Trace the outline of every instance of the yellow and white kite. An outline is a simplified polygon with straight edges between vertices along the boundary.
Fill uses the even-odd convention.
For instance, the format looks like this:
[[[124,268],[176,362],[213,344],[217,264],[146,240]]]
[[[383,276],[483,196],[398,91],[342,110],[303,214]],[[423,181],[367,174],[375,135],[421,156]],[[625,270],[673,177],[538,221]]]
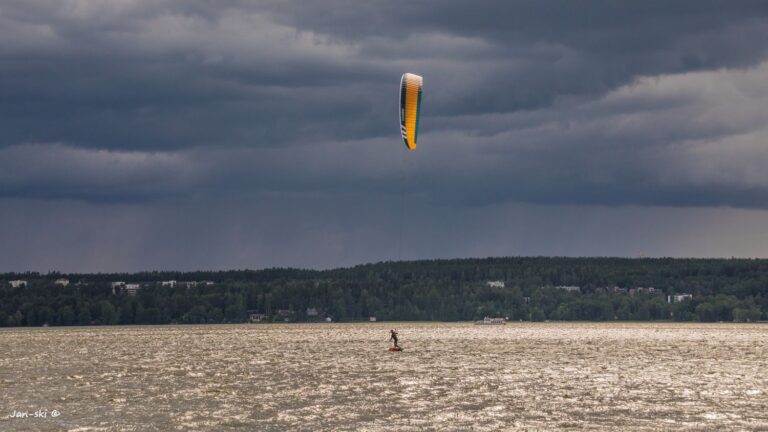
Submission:
[[[409,150],[416,150],[422,96],[423,80],[421,76],[409,73],[405,73],[401,78],[400,93],[400,121],[401,133],[404,143]]]

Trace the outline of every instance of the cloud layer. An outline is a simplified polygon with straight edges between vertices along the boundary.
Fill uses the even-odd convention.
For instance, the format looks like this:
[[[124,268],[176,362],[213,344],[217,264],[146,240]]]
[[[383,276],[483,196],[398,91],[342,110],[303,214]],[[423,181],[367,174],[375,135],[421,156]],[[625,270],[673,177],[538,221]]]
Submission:
[[[355,211],[397,205],[402,194],[424,213],[410,216],[429,221],[447,213],[468,214],[490,208],[544,208],[548,206],[667,207],[671,209],[717,207],[764,209],[768,204],[768,125],[768,8],[763,1],[510,1],[486,1],[469,8],[463,1],[359,3],[345,1],[159,1],[11,0],[0,5],[0,202],[4,206],[101,206],[108,210],[124,206],[158,216],[172,208],[216,206],[223,212],[244,211],[264,222],[257,228],[269,231],[294,208],[340,221]],[[405,70],[425,76],[425,92],[419,150],[405,155],[397,126],[397,83]],[[391,236],[391,226],[373,223],[355,228]],[[348,239],[329,223],[313,226],[316,232]],[[434,232],[436,238],[463,229],[456,227]],[[359,252],[359,261],[380,255]],[[502,250],[525,254],[527,248]],[[356,262],[337,255],[337,262]]]

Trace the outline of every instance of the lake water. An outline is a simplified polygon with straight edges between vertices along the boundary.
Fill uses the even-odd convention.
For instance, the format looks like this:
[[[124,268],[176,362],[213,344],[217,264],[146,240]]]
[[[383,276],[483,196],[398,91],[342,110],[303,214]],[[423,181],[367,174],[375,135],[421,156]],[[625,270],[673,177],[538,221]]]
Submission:
[[[322,324],[100,327],[0,329],[0,431],[169,431],[338,430],[363,431],[587,429],[600,430],[768,430],[768,325],[641,323],[513,323],[503,326],[432,323],[368,323],[360,324]],[[388,328],[398,326],[404,353],[387,352]]]

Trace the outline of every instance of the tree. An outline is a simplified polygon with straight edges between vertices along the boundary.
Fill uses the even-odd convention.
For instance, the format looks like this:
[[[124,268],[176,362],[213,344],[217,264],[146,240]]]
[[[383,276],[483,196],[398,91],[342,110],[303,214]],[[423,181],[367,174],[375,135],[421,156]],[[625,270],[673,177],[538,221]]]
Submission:
[[[240,294],[227,294],[225,298],[225,309],[224,314],[228,322],[244,322],[247,318],[247,311],[244,296]]]
[[[66,326],[74,324],[76,320],[76,316],[72,307],[66,305],[58,309],[58,313],[57,322],[58,324]]]
[[[706,302],[708,303],[702,303],[695,307],[695,311],[699,321],[704,322],[714,322],[719,319],[718,308],[714,304]]]
[[[23,317],[22,313],[18,310],[16,310],[13,314],[9,314],[7,320],[7,325],[10,326],[18,326],[22,325],[23,321]]]
[[[125,302],[119,306],[117,311],[118,319],[119,324],[125,325],[134,323],[134,308],[132,304],[128,302]]]
[[[101,324],[112,325],[117,323],[118,319],[118,315],[113,305],[109,301],[103,300],[100,303],[100,318],[99,320]]]
[[[159,323],[160,315],[160,310],[156,307],[150,307],[145,309],[143,308],[140,309],[140,313],[137,313],[137,321],[142,324],[155,324]]]
[[[56,313],[53,309],[48,306],[43,306],[38,309],[36,315],[36,325],[48,325],[55,322],[54,321],[56,317]]]
[[[543,321],[547,318],[546,317],[543,311],[538,307],[535,307],[531,308],[531,316],[530,320],[533,321]]]
[[[198,324],[206,322],[206,309],[203,305],[193,306],[193,308],[183,316],[183,322],[191,324]]]
[[[81,305],[78,310],[77,321],[79,325],[89,325],[92,320],[92,316],[90,311],[90,307],[87,305]]]
[[[207,312],[207,322],[212,323],[222,323],[224,320],[224,314],[221,308],[215,307],[211,307]]]

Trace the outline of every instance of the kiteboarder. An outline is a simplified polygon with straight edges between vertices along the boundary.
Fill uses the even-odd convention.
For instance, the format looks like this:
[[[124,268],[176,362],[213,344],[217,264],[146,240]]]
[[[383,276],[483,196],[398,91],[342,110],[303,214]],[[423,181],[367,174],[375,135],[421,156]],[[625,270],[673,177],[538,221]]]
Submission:
[[[395,350],[396,349],[399,348],[398,343],[398,334],[396,330],[397,329],[391,329],[390,332],[390,337],[389,341],[393,341]]]

